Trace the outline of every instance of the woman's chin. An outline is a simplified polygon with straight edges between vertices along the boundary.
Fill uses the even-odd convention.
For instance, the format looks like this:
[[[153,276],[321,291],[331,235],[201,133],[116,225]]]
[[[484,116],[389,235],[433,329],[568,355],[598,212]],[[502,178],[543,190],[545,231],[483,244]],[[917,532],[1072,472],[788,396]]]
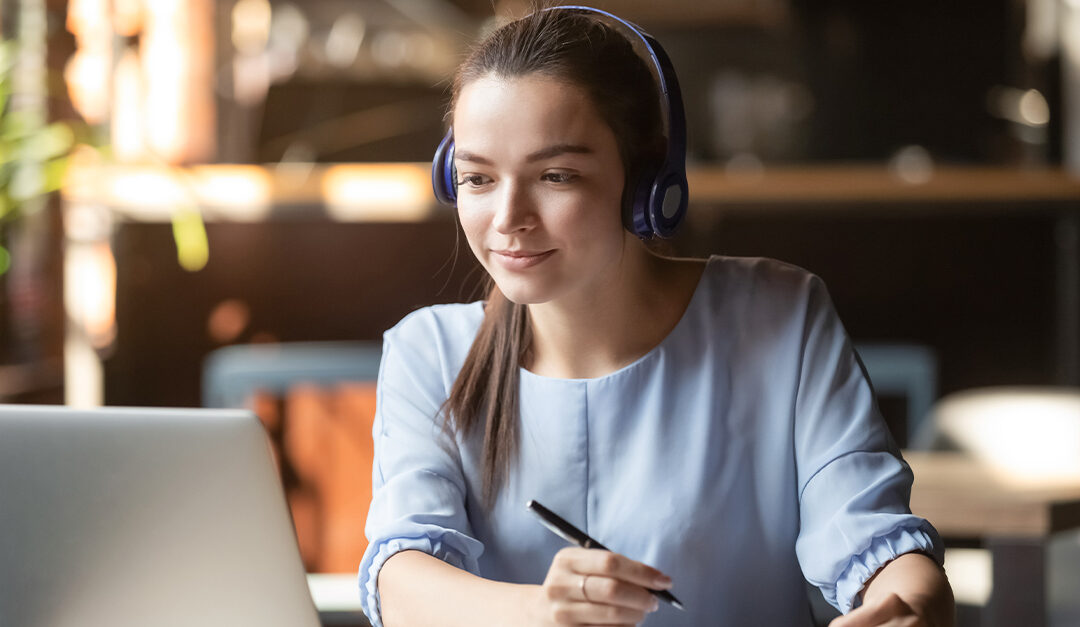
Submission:
[[[501,279],[497,276],[495,280],[499,289],[506,298],[513,303],[521,305],[533,305],[547,302],[553,298],[553,291],[549,286],[541,285],[536,281],[523,280],[518,278]]]

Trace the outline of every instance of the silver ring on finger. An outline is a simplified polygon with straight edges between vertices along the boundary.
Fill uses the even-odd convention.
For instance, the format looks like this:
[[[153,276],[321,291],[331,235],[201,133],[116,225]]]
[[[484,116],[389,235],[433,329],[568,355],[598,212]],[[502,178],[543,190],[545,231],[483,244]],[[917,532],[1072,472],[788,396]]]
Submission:
[[[586,581],[590,575],[584,575],[581,581],[580,587],[583,598],[585,601],[591,603],[591,601],[588,596],[586,592]]]

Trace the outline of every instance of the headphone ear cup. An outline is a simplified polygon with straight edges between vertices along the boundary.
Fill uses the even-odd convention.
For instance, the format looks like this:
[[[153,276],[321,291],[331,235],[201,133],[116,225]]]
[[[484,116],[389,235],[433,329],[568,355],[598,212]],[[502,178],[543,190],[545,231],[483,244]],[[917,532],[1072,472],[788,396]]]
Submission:
[[[653,180],[649,196],[648,206],[650,227],[655,235],[664,238],[671,237],[678,228],[685,216],[688,203],[688,186],[685,176],[681,171],[673,172],[663,167]]]
[[[451,128],[441,141],[434,154],[432,165],[432,186],[435,197],[440,203],[456,208],[456,170],[453,163],[455,144]]]

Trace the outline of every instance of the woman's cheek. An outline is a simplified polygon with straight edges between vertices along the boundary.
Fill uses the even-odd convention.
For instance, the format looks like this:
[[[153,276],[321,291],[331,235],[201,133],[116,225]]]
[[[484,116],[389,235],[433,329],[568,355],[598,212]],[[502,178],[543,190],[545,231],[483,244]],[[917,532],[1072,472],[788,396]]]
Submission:
[[[485,221],[483,217],[482,212],[468,209],[461,209],[459,204],[459,221],[466,238],[475,255],[479,258],[482,247],[484,225]]]

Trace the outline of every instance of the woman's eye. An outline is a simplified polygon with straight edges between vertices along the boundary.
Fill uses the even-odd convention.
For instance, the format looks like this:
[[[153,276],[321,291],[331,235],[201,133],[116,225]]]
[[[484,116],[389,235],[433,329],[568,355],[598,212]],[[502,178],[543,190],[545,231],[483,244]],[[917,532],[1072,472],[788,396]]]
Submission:
[[[483,175],[475,174],[467,174],[462,176],[458,182],[458,186],[465,185],[472,187],[477,187],[482,185],[488,180]]]
[[[563,184],[575,181],[579,176],[575,174],[566,172],[547,172],[541,177],[545,180],[550,182]]]

